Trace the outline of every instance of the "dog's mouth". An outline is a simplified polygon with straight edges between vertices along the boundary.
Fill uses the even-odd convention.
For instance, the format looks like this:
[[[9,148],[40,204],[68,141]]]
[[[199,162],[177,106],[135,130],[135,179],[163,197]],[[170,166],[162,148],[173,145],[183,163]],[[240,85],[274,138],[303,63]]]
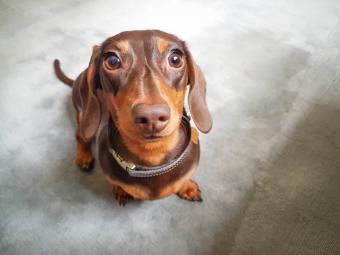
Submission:
[[[164,135],[154,134],[145,134],[144,136],[143,134],[143,139],[146,141],[150,142],[154,142],[159,140],[165,137]]]

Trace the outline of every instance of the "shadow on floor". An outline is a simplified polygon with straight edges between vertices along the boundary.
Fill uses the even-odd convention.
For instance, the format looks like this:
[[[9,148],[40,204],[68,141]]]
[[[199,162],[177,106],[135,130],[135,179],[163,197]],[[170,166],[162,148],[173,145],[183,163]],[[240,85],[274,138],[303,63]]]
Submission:
[[[240,213],[240,217],[235,225],[236,234],[232,250],[225,246],[225,239],[230,238],[230,232],[234,229],[226,229],[222,236],[212,249],[210,254],[340,254],[338,233],[340,228],[340,111],[329,105],[313,104],[296,126],[293,133],[288,137],[287,142],[283,148],[270,162],[264,169],[259,169],[259,175],[253,189],[250,193],[250,197],[244,213]]]

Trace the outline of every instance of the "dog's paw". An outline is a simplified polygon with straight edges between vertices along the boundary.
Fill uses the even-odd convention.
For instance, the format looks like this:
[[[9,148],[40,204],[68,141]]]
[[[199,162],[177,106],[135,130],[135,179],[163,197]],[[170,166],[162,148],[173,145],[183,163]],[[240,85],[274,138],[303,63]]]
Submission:
[[[113,193],[120,206],[125,206],[125,205],[128,201],[133,199],[133,197],[126,192],[120,187],[118,186],[114,186],[113,189]]]
[[[94,158],[92,153],[91,152],[91,151],[82,150],[78,150],[77,153],[75,162],[81,169],[85,171],[89,171],[93,169],[94,165]]]
[[[201,192],[198,185],[195,181],[191,180],[188,180],[177,194],[180,198],[190,201],[193,201],[202,202],[203,200],[201,196]]]

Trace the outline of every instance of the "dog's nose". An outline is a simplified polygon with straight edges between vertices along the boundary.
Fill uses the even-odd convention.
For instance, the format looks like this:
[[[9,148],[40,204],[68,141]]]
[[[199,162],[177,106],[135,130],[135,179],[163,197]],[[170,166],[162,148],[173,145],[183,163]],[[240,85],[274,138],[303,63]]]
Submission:
[[[144,131],[150,133],[156,133],[162,131],[166,126],[170,117],[170,110],[167,104],[137,104],[133,109],[133,115],[135,123]]]

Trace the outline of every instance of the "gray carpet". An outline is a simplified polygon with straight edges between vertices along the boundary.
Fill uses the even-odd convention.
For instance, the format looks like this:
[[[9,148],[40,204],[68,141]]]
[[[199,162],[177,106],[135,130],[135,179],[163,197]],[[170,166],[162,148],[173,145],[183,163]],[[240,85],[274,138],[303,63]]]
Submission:
[[[243,1],[124,1],[12,1],[0,0],[0,7],[0,195],[0,254],[268,254],[340,254],[340,2],[335,0]],[[195,178],[201,185],[204,203],[190,203],[173,196],[163,200],[150,202],[134,202],[120,208],[111,196],[111,187],[104,179],[98,164],[92,174],[84,174],[74,165],[75,143],[75,123],[70,90],[56,79],[52,70],[52,59],[59,57],[66,72],[74,77],[85,68],[89,60],[92,45],[100,43],[103,39],[120,31],[146,28],[156,28],[176,34],[187,41],[197,61],[205,72],[208,83],[208,100],[214,119],[214,127],[209,135],[201,135],[202,155],[199,170]]]

